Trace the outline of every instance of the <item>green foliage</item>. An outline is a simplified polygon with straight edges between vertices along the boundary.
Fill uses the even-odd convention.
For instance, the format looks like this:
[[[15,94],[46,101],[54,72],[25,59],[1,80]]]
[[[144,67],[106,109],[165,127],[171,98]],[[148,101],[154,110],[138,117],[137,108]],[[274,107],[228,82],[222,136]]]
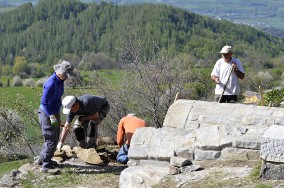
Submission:
[[[249,176],[250,179],[254,181],[259,179],[260,177],[261,163],[261,161],[259,161],[254,167]]]
[[[246,62],[253,63],[257,62],[261,58],[251,58],[258,57],[260,53],[268,57],[276,57],[284,52],[284,39],[273,37],[248,26],[242,25],[237,25],[227,21],[220,21],[188,12],[181,9],[159,4],[142,4],[118,6],[111,3],[103,3],[97,4],[93,3],[87,4],[74,0],[63,0],[59,1],[47,0],[41,0],[34,6],[30,3],[25,4],[14,10],[0,15],[0,42],[0,59],[5,64],[13,64],[15,56],[24,56],[29,63],[36,62],[41,64],[46,63],[51,63],[54,59],[62,57],[65,53],[75,54],[81,57],[86,53],[96,53],[103,52],[105,55],[114,59],[118,59],[122,52],[124,46],[130,38],[135,41],[140,41],[142,47],[140,55],[147,59],[151,59],[154,51],[166,50],[172,56],[181,53],[189,53],[199,59],[206,59],[210,61],[217,59],[220,48],[226,44],[230,44],[234,46],[236,50],[235,54],[251,60]],[[270,66],[271,62],[268,63],[263,66]],[[208,62],[204,62],[206,66]]]
[[[40,98],[40,93],[42,92],[42,88],[20,87],[2,87],[4,88],[0,88],[0,107],[7,110],[12,109],[21,117],[22,121],[23,128],[21,130],[22,135],[18,136],[28,140],[26,140],[21,144],[26,144],[26,141],[32,143],[41,138],[41,132],[39,124],[38,119],[37,113],[36,113],[39,106]],[[32,151],[27,151],[28,154]]]
[[[1,69],[2,67],[2,75],[9,76],[12,74],[12,70],[13,70],[11,66],[9,65],[2,65]]]
[[[22,57],[16,57],[15,60],[13,68],[13,72],[15,75],[19,75],[22,71],[22,73],[25,72],[25,74],[28,70],[29,72],[28,65],[28,64],[26,60],[25,61],[25,57],[21,56]]]
[[[275,107],[279,107],[281,102],[284,101],[284,89],[274,89],[270,91],[269,91],[264,94],[264,101],[266,106],[270,106],[268,105]]]
[[[21,166],[27,162],[27,160],[18,160],[16,161],[12,161],[1,163],[0,164],[0,177],[1,179],[3,175],[10,172],[14,169],[18,169]]]

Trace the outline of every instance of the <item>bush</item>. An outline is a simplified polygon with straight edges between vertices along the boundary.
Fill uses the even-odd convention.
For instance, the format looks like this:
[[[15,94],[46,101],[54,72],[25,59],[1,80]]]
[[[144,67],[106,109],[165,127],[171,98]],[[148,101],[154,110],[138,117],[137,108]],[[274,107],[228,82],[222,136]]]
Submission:
[[[44,77],[40,79],[35,83],[36,88],[37,87],[43,87],[44,83],[47,81],[48,77]]]
[[[22,86],[23,84],[23,82],[19,76],[15,76],[13,79],[13,84],[11,85],[16,86]]]
[[[278,90],[280,89],[274,89],[270,91],[269,91],[264,94],[264,101],[266,106],[268,106],[279,107],[281,102],[283,101],[284,97],[284,89]]]
[[[26,86],[34,86],[35,84],[34,80],[31,78],[24,80],[23,85]]]
[[[9,110],[1,108],[0,111],[0,143],[1,149],[0,151],[3,156],[7,157],[12,149],[10,148],[13,144],[15,145],[23,144],[20,130],[23,130],[23,122],[21,121],[21,117],[15,112],[17,111]]]

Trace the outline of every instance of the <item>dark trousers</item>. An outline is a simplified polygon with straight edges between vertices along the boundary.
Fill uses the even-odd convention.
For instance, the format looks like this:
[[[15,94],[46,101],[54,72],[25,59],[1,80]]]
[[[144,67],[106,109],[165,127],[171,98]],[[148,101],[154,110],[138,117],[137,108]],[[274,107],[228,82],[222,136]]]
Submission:
[[[221,99],[220,103],[235,103],[239,100],[238,99],[237,95],[223,95]],[[215,95],[214,100],[216,102],[218,102],[220,97],[222,96],[220,95]]]
[[[95,121],[89,121],[83,122],[82,127],[81,126],[77,126],[73,128],[74,133],[78,142],[79,142],[79,146],[83,148],[96,148],[97,143],[98,131],[98,124],[105,118],[108,113],[110,109],[108,102],[106,102],[102,107],[98,113],[99,113],[99,118]],[[86,137],[86,141],[85,139]]]
[[[45,169],[51,168],[52,166],[51,159],[54,155],[54,153],[56,150],[56,146],[57,146],[60,134],[60,126],[53,126],[50,124],[50,120],[49,118],[44,111],[40,108],[38,111],[38,114],[41,128],[42,134],[44,138],[44,144],[42,149],[40,153],[40,158],[43,162],[43,163],[42,167]]]

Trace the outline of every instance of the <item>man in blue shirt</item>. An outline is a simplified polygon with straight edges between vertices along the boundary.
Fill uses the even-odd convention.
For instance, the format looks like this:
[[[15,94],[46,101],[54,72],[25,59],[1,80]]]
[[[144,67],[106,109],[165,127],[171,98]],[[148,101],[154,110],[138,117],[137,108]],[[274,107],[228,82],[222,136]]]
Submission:
[[[48,172],[48,170],[54,168],[55,163],[51,160],[54,154],[59,139],[60,131],[61,117],[60,119],[61,98],[64,92],[64,82],[67,78],[72,77],[75,75],[73,68],[69,62],[63,60],[58,64],[53,66],[55,72],[51,75],[45,83],[43,87],[43,91],[40,106],[38,112],[42,133],[44,140],[44,144],[42,149],[40,153],[39,159],[37,161],[38,164],[42,165],[42,172]]]

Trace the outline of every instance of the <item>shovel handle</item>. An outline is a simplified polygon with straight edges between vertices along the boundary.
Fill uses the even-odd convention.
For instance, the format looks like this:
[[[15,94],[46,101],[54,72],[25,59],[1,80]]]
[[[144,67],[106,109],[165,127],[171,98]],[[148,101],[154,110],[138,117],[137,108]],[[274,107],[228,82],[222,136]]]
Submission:
[[[226,89],[226,87],[230,78],[233,71],[233,68],[231,67],[230,73],[226,81],[221,95],[218,101],[218,103],[220,103],[224,93]]]

